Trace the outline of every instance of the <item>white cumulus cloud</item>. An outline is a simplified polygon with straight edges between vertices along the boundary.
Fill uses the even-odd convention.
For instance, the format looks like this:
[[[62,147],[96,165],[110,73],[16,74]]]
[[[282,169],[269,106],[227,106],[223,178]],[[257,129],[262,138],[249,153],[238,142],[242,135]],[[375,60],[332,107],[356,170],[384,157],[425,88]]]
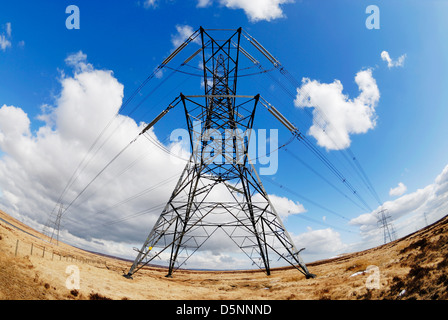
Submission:
[[[351,99],[343,93],[343,84],[338,80],[328,84],[306,78],[302,79],[302,86],[297,89],[297,95],[294,102],[296,107],[303,108],[314,108],[313,113],[313,124],[309,130],[309,134],[317,140],[318,145],[324,147],[328,150],[337,150],[344,149],[350,146],[351,142],[350,135],[365,133],[376,126],[376,116],[375,109],[380,98],[380,93],[375,80],[370,69],[360,71],[356,74],[355,81],[359,88],[360,93],[356,98]]]
[[[11,22],[7,22],[5,25],[5,30],[6,34],[4,33],[0,34],[0,48],[2,51],[6,51],[6,49],[11,47],[11,45],[12,45],[10,40],[12,32]]]
[[[320,229],[316,230],[310,229],[306,232],[299,235],[293,236],[293,241],[299,246],[297,249],[305,248],[306,249],[302,254],[303,257],[309,261],[312,261],[318,258],[326,257],[336,255],[344,252],[348,247],[342,240],[340,234],[336,231],[330,228],[325,229]]]
[[[195,31],[191,26],[187,25],[176,25],[176,33],[171,36],[171,41],[174,47],[176,48],[178,47],[188,39]],[[199,39],[197,37],[194,41],[194,42],[199,43]]]
[[[285,219],[289,216],[291,215],[298,214],[306,212],[306,210],[302,204],[298,202],[295,202],[285,197],[281,197],[276,195],[269,195],[269,198],[273,206],[280,217],[281,219]]]
[[[406,53],[395,60],[392,60],[388,52],[386,51],[382,51],[381,56],[382,60],[387,62],[388,66],[388,68],[398,67],[402,67],[406,58]]]
[[[74,68],[73,76],[62,75],[60,92],[52,105],[42,106],[42,113],[38,118],[45,123],[32,133],[30,129],[31,122],[27,114],[19,107],[3,105],[0,109],[0,149],[2,153],[0,160],[0,205],[5,211],[31,224],[40,231],[54,208],[68,181],[83,159],[87,159],[77,177],[61,199],[65,207],[73,203],[63,219],[63,232],[67,239],[76,239],[78,244],[90,243],[89,249],[111,252],[114,246],[106,247],[90,239],[102,239],[104,243],[129,243],[133,241],[142,241],[161,212],[156,210],[151,214],[146,214],[138,220],[126,220],[119,224],[104,226],[104,224],[149,208],[156,208],[167,199],[175,184],[175,179],[169,180],[151,193],[119,206],[113,205],[163,181],[182,170],[184,163],[174,163],[169,155],[145,139],[139,139],[108,167],[81,196],[78,201],[72,202],[83,189],[106,165],[120,151],[143,130],[144,123],[137,123],[131,118],[117,114],[123,99],[123,87],[109,70],[97,70],[87,63],[85,54],[79,52],[66,58],[66,63]],[[89,148],[110,121],[109,126],[95,148],[88,153]],[[154,140],[159,140],[151,130],[149,133]]]
[[[86,71],[91,71],[93,70],[93,66],[87,62],[87,55],[82,52],[83,51],[77,51],[79,52],[70,55],[65,59],[65,63],[69,66],[73,68],[78,73]]]
[[[210,6],[212,4],[213,0],[198,0],[197,7],[202,8]]]
[[[11,48],[13,44],[12,45],[11,39],[12,41],[12,25],[9,21],[3,26],[4,32],[0,34],[0,50],[5,51],[7,50],[5,49]],[[26,42],[22,40],[17,43],[18,47],[24,47]]]
[[[7,22],[6,25],[6,33],[8,37],[11,37],[12,33],[12,26],[10,22]]]
[[[7,48],[11,47],[11,42],[7,39],[5,35],[1,34],[0,37],[0,48],[2,51],[6,51]]]
[[[402,182],[399,182],[398,186],[390,189],[389,194],[391,196],[400,196],[404,194],[407,190],[406,184],[405,186]]]
[[[196,7],[201,8],[211,7],[215,3],[223,7],[234,10],[243,10],[250,22],[269,21],[285,17],[282,7],[283,4],[294,3],[294,0],[223,0],[197,0]],[[141,5],[146,9],[154,9],[158,7],[159,0],[145,0]]]
[[[143,3],[143,7],[146,9],[152,8],[156,8],[158,4],[158,0],[145,0]]]
[[[225,6],[231,9],[242,9],[246,14],[251,22],[256,22],[264,20],[269,21],[280,18],[284,18],[284,14],[281,5],[294,2],[290,0],[259,0],[255,1],[249,0],[220,0],[220,4]]]
[[[250,22],[269,21],[285,17],[282,7],[283,4],[294,3],[294,0],[219,0],[197,0],[196,7],[201,8],[211,7],[214,3],[232,10],[243,10],[248,18]],[[158,7],[158,0],[145,0],[142,4],[145,9],[154,9]]]

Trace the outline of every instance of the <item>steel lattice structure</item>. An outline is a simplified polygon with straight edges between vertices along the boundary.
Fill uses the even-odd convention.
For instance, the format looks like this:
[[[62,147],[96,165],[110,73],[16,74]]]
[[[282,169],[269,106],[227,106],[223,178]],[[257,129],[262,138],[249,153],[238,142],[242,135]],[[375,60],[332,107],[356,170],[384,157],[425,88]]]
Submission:
[[[270,261],[274,255],[288,262],[307,277],[315,277],[308,270],[271,202],[249,157],[248,150],[251,132],[257,107],[262,104],[293,133],[298,134],[297,129],[259,95],[237,95],[237,84],[239,59],[243,55],[251,60],[249,53],[240,47],[242,29],[231,30],[231,35],[223,40],[213,38],[206,29],[201,28],[166,59],[166,63],[189,43],[200,36],[201,48],[192,57],[202,53],[204,95],[181,95],[145,129],[150,128],[174,106],[183,105],[189,132],[192,149],[191,157],[185,167],[183,172],[164,209],[140,250],[126,277],[131,278],[133,274],[163,253],[169,253],[168,277],[179,268],[219,229],[223,230],[242,251],[261,269],[265,270],[268,276],[271,272]],[[264,50],[258,43],[253,43],[255,47]],[[216,200],[218,194],[222,199]]]
[[[384,244],[394,241],[397,239],[396,232],[392,222],[390,222],[391,218],[391,216],[387,213],[388,209],[382,209],[382,210],[378,212],[378,220],[377,222],[383,230],[383,238]]]

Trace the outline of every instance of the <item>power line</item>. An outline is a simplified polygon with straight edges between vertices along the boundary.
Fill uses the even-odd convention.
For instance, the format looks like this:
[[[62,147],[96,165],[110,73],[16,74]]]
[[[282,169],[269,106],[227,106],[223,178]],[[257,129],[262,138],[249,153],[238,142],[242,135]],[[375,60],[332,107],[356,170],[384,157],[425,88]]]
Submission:
[[[104,209],[97,211],[96,214],[101,214],[105,212],[127,203],[153,191],[158,188],[166,184],[175,180],[179,176],[181,172],[178,173],[148,188],[144,189],[144,190],[125,199],[115,203],[112,205]]]
[[[78,194],[69,204],[63,211],[62,214],[63,216],[67,211],[73,204],[89,187],[112,163],[119,157],[137,140],[140,135],[139,135],[135,138],[128,144],[123,148],[107,163],[83,189]]]
[[[277,182],[272,179],[264,178],[263,176],[264,180],[275,185],[281,189],[286,191],[308,202],[321,209],[339,217],[347,221],[351,220],[339,213],[320,204],[315,201],[311,200],[311,199],[306,197],[287,187],[283,184],[281,184]]]
[[[266,179],[263,179],[277,186],[281,189],[286,191],[300,198],[306,202],[308,202],[317,207],[347,221],[351,221],[347,217],[316,202],[307,197],[304,196],[289,188],[284,185],[277,182],[271,179]],[[355,232],[349,230],[332,225],[329,224],[321,221],[316,220],[303,214],[298,214],[296,216],[316,223],[334,228],[346,232],[350,233],[354,233]]]
[[[366,184],[367,188],[372,194],[381,206],[382,203],[378,196],[378,195],[370,180],[351,150],[349,150],[351,157],[354,162],[357,169],[355,172],[361,177],[362,181]],[[300,82],[295,79],[280,63],[279,61],[271,56],[272,57],[268,58],[286,79],[296,88],[300,88]],[[273,77],[272,73],[265,73],[284,91],[292,98],[295,99],[296,97],[284,84],[277,79]],[[332,125],[331,123],[325,115],[320,107],[317,105],[313,107],[315,111],[328,126]],[[339,175],[337,170],[333,170],[334,166],[329,162],[321,155],[317,153],[313,150],[318,157],[320,159],[337,175]],[[323,131],[331,141],[337,145],[336,141],[329,135],[322,124],[318,123],[317,124]],[[254,64],[256,64],[262,71],[265,68],[257,61],[253,59]],[[314,117],[306,108],[306,112],[312,120]],[[345,183],[347,182],[347,178],[338,177]],[[310,96],[308,92],[304,92],[308,97]],[[364,200],[361,201],[366,205]],[[336,129],[334,132],[338,134]],[[357,196],[359,196],[356,191]],[[312,148],[316,150],[318,149]]]
[[[60,195],[47,223],[44,228],[44,232],[51,219],[51,217],[54,213],[56,209],[62,202],[63,197],[80,175],[87,165],[110,138],[111,136],[99,147],[95,153],[85,165],[88,157],[100,140],[115,119],[130,103],[155,76],[183,49],[198,36],[199,28],[183,43],[175,50],[139,85],[122,105],[113,117],[109,121],[91,145],[82,160],[78,165]],[[131,112],[131,114],[142,105],[142,103],[156,90],[154,90],[147,95],[146,95],[145,99],[138,104]],[[63,212],[65,212],[80,195],[78,195]],[[170,77],[163,79],[162,83],[166,81]],[[185,64],[181,64],[178,69],[182,67]],[[60,216],[55,219],[59,220]],[[87,185],[84,191],[89,185]],[[160,87],[160,83],[158,87]]]
[[[316,170],[314,169],[308,164],[298,156],[290,150],[288,149],[283,149],[288,153],[289,153],[292,157],[298,161],[323,180],[329,185],[343,196],[354,204],[361,209],[363,210],[367,209],[368,210],[370,209],[361,206],[350,197],[347,196],[344,192]]]

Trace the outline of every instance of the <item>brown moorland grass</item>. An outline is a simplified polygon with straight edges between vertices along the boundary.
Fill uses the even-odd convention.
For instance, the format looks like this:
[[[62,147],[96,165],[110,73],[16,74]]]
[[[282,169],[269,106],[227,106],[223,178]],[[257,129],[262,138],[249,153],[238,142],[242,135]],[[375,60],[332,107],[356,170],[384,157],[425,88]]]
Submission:
[[[130,266],[130,262],[87,252],[62,243],[56,246],[45,241],[45,236],[13,218],[0,210],[0,287],[0,300],[254,300],[357,300],[361,299],[378,300],[385,299],[448,300],[448,217],[412,234],[385,245],[370,249],[308,264],[310,271],[318,276],[314,279],[307,279],[296,270],[288,267],[273,269],[270,277],[257,270],[220,272],[184,270],[177,271],[172,278],[166,278],[166,269],[149,267],[141,270],[130,280],[123,277]],[[69,277],[66,267],[74,265],[79,269],[80,281],[80,289],[67,289],[66,282]],[[379,288],[368,288],[367,283],[372,274],[366,271],[369,266],[376,266],[379,271]]]

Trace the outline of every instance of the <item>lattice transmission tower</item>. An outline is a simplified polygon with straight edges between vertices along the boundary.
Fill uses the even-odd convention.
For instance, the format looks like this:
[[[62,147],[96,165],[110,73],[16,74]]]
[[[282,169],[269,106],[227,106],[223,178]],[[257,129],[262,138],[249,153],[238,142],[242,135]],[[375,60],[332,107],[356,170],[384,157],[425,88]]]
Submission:
[[[180,94],[145,130],[149,129],[171,109],[180,104],[184,108],[191,146],[191,155],[166,205],[138,253],[132,266],[125,276],[129,278],[140,269],[164,253],[169,255],[168,278],[179,268],[219,229],[224,231],[230,238],[252,261],[256,265],[270,276],[272,259],[284,260],[308,277],[313,277],[302,260],[296,247],[271,202],[249,157],[248,149],[257,107],[263,106],[295,135],[300,136],[298,130],[271,105],[259,95],[240,95],[236,92],[240,58],[244,57],[255,63],[257,62],[249,53],[240,46],[242,35],[257,49],[272,62],[277,61],[256,40],[244,34],[242,29],[228,30],[224,39],[212,37],[210,30],[201,28],[165,60],[166,64],[189,43],[200,40],[201,48],[185,61],[190,61],[193,57],[202,54],[202,60],[204,95],[188,95]]]
[[[63,204],[59,202],[54,210],[58,209],[56,216],[54,220],[52,220],[52,217],[55,211],[50,215],[48,220],[46,224],[44,226],[42,232],[43,234],[48,236],[50,244],[51,242],[52,244],[54,240],[56,241],[56,245],[60,245],[59,244],[60,229],[62,216],[64,209]]]
[[[388,209],[382,209],[382,210],[378,212],[378,223],[383,230],[383,238],[384,244],[391,242],[397,239],[396,232],[394,227],[391,221],[391,216],[387,213]]]

